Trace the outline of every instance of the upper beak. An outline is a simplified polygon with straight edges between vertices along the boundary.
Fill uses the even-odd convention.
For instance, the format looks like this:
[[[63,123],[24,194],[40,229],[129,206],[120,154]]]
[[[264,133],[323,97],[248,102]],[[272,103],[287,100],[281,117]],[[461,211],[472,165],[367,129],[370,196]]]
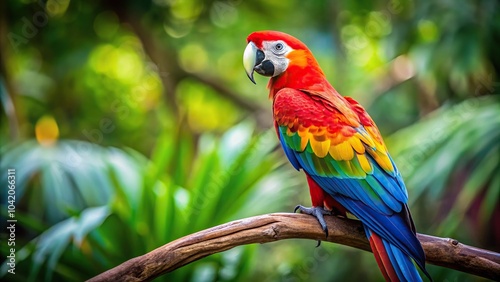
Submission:
[[[264,59],[265,56],[263,51],[257,48],[255,44],[253,42],[249,42],[244,52],[243,57],[243,64],[247,75],[251,81],[256,85],[253,75],[255,68],[255,66],[259,65]]]

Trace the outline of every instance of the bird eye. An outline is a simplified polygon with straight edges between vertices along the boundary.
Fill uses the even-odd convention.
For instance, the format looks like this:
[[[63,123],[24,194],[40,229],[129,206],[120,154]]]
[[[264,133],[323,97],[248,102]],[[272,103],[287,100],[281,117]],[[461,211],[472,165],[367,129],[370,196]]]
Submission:
[[[283,43],[277,43],[275,46],[275,50],[277,51],[281,51],[285,48],[284,47]]]

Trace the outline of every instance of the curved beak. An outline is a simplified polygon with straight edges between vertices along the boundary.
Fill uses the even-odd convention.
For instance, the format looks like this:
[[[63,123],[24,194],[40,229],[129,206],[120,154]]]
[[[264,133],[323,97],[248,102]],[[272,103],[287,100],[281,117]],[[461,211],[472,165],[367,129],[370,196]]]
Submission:
[[[256,66],[260,64],[264,59],[265,56],[263,51],[257,48],[255,44],[253,42],[249,42],[244,52],[243,57],[243,64],[247,75],[251,81],[256,85],[253,75]]]

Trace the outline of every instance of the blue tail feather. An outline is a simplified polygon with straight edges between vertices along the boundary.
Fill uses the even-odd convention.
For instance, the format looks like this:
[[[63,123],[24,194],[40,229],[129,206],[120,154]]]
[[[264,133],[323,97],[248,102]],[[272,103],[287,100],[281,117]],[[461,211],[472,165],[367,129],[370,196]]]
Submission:
[[[392,264],[401,282],[402,281],[422,281],[422,279],[413,263],[411,258],[402,252],[395,246],[386,241],[387,240],[382,239],[387,253]]]

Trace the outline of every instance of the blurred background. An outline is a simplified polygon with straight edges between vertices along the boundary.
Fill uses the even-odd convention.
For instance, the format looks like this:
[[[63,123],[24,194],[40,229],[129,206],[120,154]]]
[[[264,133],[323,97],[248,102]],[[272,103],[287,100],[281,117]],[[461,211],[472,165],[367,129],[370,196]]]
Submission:
[[[272,212],[291,212],[296,204],[310,205],[305,179],[290,166],[280,150],[271,121],[271,102],[267,100],[266,77],[256,76],[257,86],[248,81],[241,64],[248,33],[268,28],[289,33],[307,43],[332,83],[341,94],[353,97],[363,104],[377,123],[404,178],[410,194],[410,206],[419,232],[442,237],[452,237],[470,245],[500,252],[500,49],[500,2],[493,0],[435,1],[389,0],[313,1],[167,0],[135,1],[7,0],[0,3],[1,183],[7,183],[7,168],[16,170],[16,275],[8,275],[6,261],[1,264],[0,276],[11,281],[81,281],[182,236],[235,219]],[[269,244],[244,246],[211,256],[156,279],[161,281],[383,281],[372,254],[327,242],[315,249],[315,241],[287,240]],[[427,266],[436,281],[482,281],[478,277],[430,265]],[[9,254],[5,225],[8,207],[6,189],[2,189],[2,226],[1,243],[2,261]]]

